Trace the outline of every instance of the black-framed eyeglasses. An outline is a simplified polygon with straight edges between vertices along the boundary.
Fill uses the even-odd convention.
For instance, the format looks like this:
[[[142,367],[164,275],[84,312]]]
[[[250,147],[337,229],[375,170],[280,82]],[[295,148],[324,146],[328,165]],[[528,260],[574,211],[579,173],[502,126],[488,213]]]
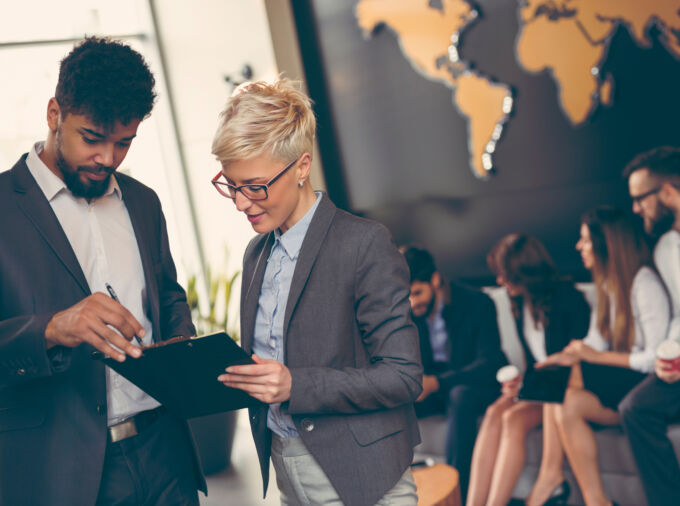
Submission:
[[[264,200],[268,198],[268,188],[274,183],[285,173],[298,162],[300,158],[298,157],[282,169],[282,170],[266,183],[262,184],[248,184],[237,186],[232,185],[224,181],[219,180],[223,175],[222,171],[218,172],[216,176],[211,181],[219,193],[225,197],[235,200],[237,192],[241,192],[244,196],[250,200]]]
[[[657,193],[661,190],[661,186],[660,186],[653,189],[643,193],[635,196],[631,196],[631,199],[633,203],[639,203],[646,198]]]

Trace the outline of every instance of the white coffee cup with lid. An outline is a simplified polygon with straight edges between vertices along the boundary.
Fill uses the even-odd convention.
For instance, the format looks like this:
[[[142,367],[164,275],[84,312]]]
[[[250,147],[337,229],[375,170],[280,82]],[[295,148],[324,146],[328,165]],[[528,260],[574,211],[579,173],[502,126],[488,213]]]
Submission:
[[[511,381],[515,379],[520,376],[520,371],[518,367],[514,365],[510,364],[500,368],[497,373],[496,378],[499,383],[505,383]]]

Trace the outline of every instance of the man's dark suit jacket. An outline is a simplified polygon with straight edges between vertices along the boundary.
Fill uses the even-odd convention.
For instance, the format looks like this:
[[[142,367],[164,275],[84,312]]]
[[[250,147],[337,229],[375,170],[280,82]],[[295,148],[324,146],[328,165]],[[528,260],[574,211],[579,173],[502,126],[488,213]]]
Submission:
[[[410,318],[408,267],[383,225],[342,212],[323,194],[302,244],[291,284],[284,317],[284,360],[292,376],[291,398],[282,407],[288,411],[305,445],[328,477],[344,504],[355,506],[373,506],[401,477],[411,463],[414,446],[421,441],[412,403],[422,390],[417,331]],[[268,257],[274,241],[274,232],[255,237],[248,246],[244,258],[241,303],[242,347],[251,353],[258,303]],[[251,426],[260,461],[265,491],[267,487],[272,433],[267,427],[267,404],[250,410]]]
[[[47,350],[44,333],[47,324],[54,314],[71,306],[90,294],[88,284],[67,238],[52,208],[26,166],[24,155],[11,170],[0,175],[0,505],[93,505],[97,498],[107,441],[107,403],[105,369],[103,363],[92,358],[93,347],[86,345],[70,348],[57,346]],[[125,175],[116,175],[136,236],[145,274],[147,314],[152,323],[154,339],[195,334],[184,292],[176,281],[176,271],[170,254],[165,223],[158,198],[152,190]],[[197,482],[205,490],[205,483],[197,463]]]
[[[415,319],[419,331],[421,356],[425,374],[437,376],[441,391],[445,392],[459,384],[486,386],[497,386],[495,375],[499,368],[507,364],[507,360],[501,348],[495,305],[487,295],[478,290],[471,289],[452,282],[445,294],[442,315],[447,333],[446,350],[449,361],[445,364],[435,364],[432,351],[428,325],[424,317]]]

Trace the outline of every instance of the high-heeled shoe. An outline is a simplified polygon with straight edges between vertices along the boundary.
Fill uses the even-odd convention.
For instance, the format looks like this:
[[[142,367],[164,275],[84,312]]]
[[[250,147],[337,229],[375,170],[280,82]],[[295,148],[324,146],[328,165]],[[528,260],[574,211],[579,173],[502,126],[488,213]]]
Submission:
[[[553,490],[548,499],[544,504],[544,506],[561,506],[566,505],[571,492],[569,483],[565,480]]]

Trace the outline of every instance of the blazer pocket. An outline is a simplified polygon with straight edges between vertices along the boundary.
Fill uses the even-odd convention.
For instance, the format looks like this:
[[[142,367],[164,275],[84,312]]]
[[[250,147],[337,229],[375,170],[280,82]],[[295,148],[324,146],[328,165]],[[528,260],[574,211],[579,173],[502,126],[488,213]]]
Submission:
[[[0,408],[0,432],[4,432],[14,430],[26,429],[41,426],[45,419],[45,411],[34,406],[16,406],[18,407]]]
[[[387,437],[405,430],[405,422],[402,411],[384,411],[382,412],[374,412],[369,414],[355,415],[349,421],[349,427],[355,439],[360,446],[367,446]]]

